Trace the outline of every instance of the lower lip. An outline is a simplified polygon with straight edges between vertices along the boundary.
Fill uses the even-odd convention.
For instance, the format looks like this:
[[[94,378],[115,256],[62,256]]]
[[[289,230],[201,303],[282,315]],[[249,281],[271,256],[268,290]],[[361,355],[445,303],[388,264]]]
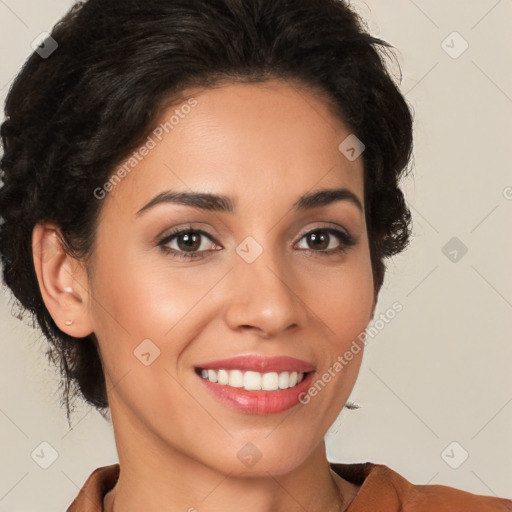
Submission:
[[[291,388],[281,390],[269,391],[248,391],[242,388],[236,388],[231,386],[218,384],[198,376],[207,388],[218,400],[227,405],[238,410],[251,414],[257,414],[264,415],[280,413],[289,409],[299,404],[299,395],[306,393],[313,378],[314,372],[309,372],[299,384]]]

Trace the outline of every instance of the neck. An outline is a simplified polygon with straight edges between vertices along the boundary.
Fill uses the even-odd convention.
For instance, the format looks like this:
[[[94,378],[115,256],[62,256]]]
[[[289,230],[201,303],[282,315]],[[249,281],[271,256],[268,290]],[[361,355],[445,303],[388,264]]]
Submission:
[[[104,512],[174,511],[201,512],[222,512],[240,510],[247,512],[304,512],[343,512],[357,493],[358,488],[340,477],[331,470],[326,456],[324,439],[312,448],[305,459],[298,458],[296,453],[291,452],[285,457],[279,457],[279,447],[272,450],[267,449],[268,457],[264,457],[248,470],[235,455],[246,442],[232,437],[203,439],[194,447],[195,453],[180,451],[181,444],[176,440],[165,440],[139,421],[131,411],[123,411],[122,421],[117,422],[115,411],[111,411],[120,467],[119,478],[114,489],[109,493],[104,501]],[[261,447],[266,442],[264,438],[254,442]],[[228,451],[233,452],[233,457],[225,458]],[[194,429],[190,427],[188,435],[193,435]]]

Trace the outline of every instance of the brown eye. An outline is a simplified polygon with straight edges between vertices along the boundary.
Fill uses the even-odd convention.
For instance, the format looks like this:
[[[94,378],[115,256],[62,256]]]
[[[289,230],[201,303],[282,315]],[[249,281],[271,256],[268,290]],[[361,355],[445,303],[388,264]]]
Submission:
[[[319,228],[304,234],[301,239],[301,243],[304,239],[305,243],[301,248],[307,251],[317,253],[320,255],[329,255],[346,251],[351,246],[355,245],[355,240],[347,233],[343,231],[331,228]]]
[[[320,231],[316,231],[310,233],[306,235],[306,239],[309,246],[316,250],[327,250],[331,236],[325,232]]]
[[[195,233],[185,233],[179,235],[176,237],[177,243],[179,249],[187,252],[192,251],[198,250],[201,244],[201,239],[202,235]]]
[[[203,257],[203,253],[206,253],[212,250],[217,250],[217,246],[210,235],[201,230],[186,228],[171,233],[161,240],[158,244],[166,254],[179,258],[199,258]]]

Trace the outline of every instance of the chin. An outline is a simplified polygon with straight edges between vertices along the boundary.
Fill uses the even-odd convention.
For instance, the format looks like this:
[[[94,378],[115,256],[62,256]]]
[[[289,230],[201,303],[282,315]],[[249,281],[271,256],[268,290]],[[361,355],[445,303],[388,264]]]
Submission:
[[[275,439],[271,439],[274,434],[270,434],[270,438],[265,439],[269,434],[268,430],[258,435],[254,435],[251,440],[246,436],[242,439],[232,440],[231,446],[222,445],[213,450],[209,448],[208,461],[204,460],[204,453],[202,458],[204,464],[224,474],[228,474],[232,477],[266,477],[270,474],[277,476],[286,474],[294,470],[306,461],[314,448],[314,443],[311,443],[311,439],[305,439],[295,438],[293,443],[281,436],[275,435]]]

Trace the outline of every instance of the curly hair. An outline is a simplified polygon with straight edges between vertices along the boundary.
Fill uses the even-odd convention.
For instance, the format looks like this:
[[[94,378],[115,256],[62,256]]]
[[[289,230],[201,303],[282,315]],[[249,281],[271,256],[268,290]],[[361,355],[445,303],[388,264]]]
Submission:
[[[325,93],[337,115],[366,146],[363,154],[365,211],[376,296],[384,280],[385,258],[401,252],[408,244],[411,234],[411,216],[398,183],[407,172],[412,152],[412,114],[393,77],[385,64],[392,45],[369,34],[363,20],[343,0],[123,0],[91,0],[77,2],[52,30],[51,35],[59,47],[45,59],[36,51],[30,56],[12,84],[5,105],[5,120],[1,127],[3,154],[0,164],[3,186],[0,190],[0,249],[4,283],[10,288],[22,312],[29,312],[49,342],[47,355],[60,369],[68,420],[70,398],[82,397],[104,414],[108,408],[105,377],[95,334],[78,340],[59,330],[44,304],[34,269],[31,241],[33,228],[38,222],[49,221],[59,226],[62,244],[67,252],[87,263],[93,251],[101,205],[92,192],[106,182],[118,163],[144,140],[164,107],[190,86],[213,87],[222,82],[262,82],[274,78],[293,80]]]

